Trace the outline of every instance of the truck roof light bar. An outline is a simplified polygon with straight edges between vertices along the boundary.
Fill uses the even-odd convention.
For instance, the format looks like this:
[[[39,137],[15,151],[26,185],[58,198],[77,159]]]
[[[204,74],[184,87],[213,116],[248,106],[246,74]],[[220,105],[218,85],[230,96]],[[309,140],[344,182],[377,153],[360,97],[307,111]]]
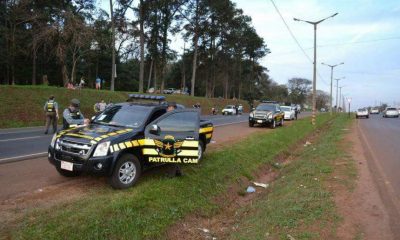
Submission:
[[[166,100],[165,96],[153,95],[136,94],[129,94],[128,97],[129,97],[128,101],[135,100],[152,100],[157,101],[161,103],[162,102]]]

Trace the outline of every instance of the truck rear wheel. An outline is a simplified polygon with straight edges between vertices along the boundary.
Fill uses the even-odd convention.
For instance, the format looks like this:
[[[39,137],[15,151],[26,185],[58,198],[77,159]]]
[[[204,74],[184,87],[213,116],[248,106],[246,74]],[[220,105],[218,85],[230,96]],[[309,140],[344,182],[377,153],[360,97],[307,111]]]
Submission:
[[[123,154],[118,160],[113,170],[112,176],[110,178],[110,184],[113,188],[120,189],[125,189],[130,187],[134,185],[138,180],[141,174],[141,166],[139,161],[137,157],[132,154]]]

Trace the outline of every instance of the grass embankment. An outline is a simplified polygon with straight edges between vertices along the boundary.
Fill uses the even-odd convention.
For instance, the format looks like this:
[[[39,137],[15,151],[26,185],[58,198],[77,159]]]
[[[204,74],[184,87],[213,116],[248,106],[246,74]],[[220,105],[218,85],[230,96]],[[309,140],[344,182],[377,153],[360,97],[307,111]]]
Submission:
[[[328,130],[322,132],[320,137],[307,147],[296,159],[281,170],[281,178],[275,181],[269,193],[265,193],[261,199],[251,206],[241,210],[242,218],[237,231],[231,235],[230,239],[289,239],[288,234],[295,239],[335,239],[336,231],[340,218],[337,212],[332,194],[335,184],[342,184],[350,190],[354,185],[356,174],[356,168],[348,152],[339,144],[343,139],[343,130],[351,120],[343,115],[335,119]]]
[[[93,105],[101,100],[110,101],[114,103],[126,101],[130,92],[113,92],[105,90],[86,89],[78,90],[70,90],[65,88],[61,88],[44,86],[8,86],[0,85],[0,101],[1,105],[0,118],[0,128],[36,126],[44,125],[45,118],[43,111],[43,107],[49,96],[54,95],[59,105],[60,114],[68,106],[71,99],[76,98],[80,100],[81,104],[81,110],[85,117],[89,117],[94,114]],[[193,97],[182,95],[167,95],[167,101],[174,101],[189,107],[198,102],[202,107],[203,114],[210,114],[212,106],[216,106],[221,110],[225,105],[230,104],[241,103],[247,112],[249,108],[247,102],[213,98]],[[58,121],[61,125],[61,120]]]
[[[64,204],[48,210],[39,210],[26,216],[23,221],[16,226],[6,228],[10,237],[18,239],[147,239],[162,238],[166,229],[174,223],[191,213],[198,212],[210,216],[218,210],[213,200],[216,196],[226,191],[229,186],[244,176],[251,178],[253,172],[262,165],[274,163],[274,158],[302,138],[313,132],[313,128],[309,123],[309,119],[303,119],[290,126],[276,129],[272,132],[255,134],[241,142],[213,152],[207,153],[203,162],[198,166],[185,167],[184,171],[186,175],[181,178],[169,179],[162,175],[150,175],[144,178],[134,187],[125,191],[116,191],[109,188],[89,189],[91,197],[68,204]],[[329,115],[320,115],[317,122],[319,128],[329,120]]]

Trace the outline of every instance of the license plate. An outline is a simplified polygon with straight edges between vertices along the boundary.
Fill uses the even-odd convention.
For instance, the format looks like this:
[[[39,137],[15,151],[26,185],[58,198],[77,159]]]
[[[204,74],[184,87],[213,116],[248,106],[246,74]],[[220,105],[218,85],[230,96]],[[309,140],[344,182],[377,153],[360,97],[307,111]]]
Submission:
[[[260,120],[257,120],[257,123],[262,123],[264,121]]]
[[[61,162],[61,169],[67,170],[69,171],[73,171],[73,163],[62,161]]]

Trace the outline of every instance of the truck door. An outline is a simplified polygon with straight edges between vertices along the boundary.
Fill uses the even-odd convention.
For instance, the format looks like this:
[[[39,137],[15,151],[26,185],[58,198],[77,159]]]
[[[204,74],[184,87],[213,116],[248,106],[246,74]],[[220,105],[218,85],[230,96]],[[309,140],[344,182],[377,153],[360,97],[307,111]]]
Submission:
[[[142,151],[144,158],[150,163],[169,163],[196,164],[199,160],[199,152],[198,148],[199,142],[199,132],[200,118],[198,110],[181,109],[166,113],[148,125],[145,129],[145,139]]]

